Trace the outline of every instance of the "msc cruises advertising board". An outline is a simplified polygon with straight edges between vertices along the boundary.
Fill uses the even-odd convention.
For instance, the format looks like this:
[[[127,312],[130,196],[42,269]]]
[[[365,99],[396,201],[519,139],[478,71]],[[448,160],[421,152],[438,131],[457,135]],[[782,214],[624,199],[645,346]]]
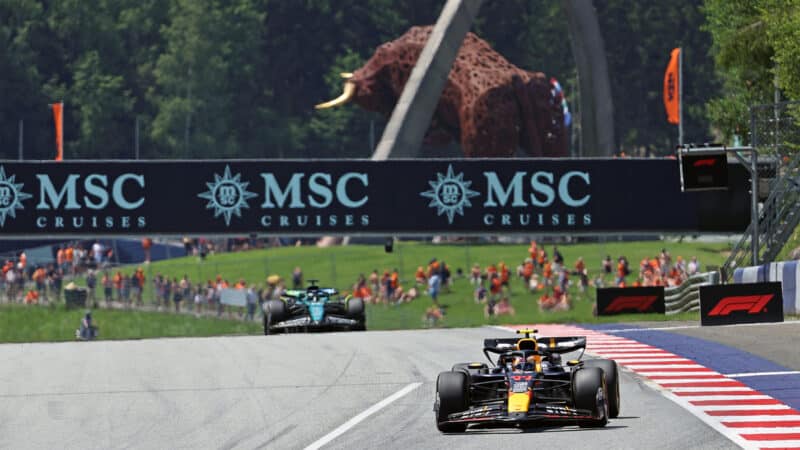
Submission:
[[[721,191],[681,193],[676,161],[648,159],[499,159],[433,160],[241,160],[219,161],[96,161],[28,162],[0,161],[0,236],[7,238],[20,235],[187,234],[231,234],[254,233],[294,235],[407,233],[411,234],[462,233],[588,234],[602,232],[742,232],[750,220],[746,173],[740,166],[731,166],[730,189]]]

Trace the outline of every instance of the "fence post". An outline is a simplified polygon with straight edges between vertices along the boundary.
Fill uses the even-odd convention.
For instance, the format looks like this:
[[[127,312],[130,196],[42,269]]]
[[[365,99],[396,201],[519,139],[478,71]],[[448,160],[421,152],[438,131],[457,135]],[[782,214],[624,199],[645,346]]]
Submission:
[[[333,286],[335,286],[340,287],[340,286],[337,279],[336,262],[335,253],[331,252],[330,256],[331,270],[331,281]]]
[[[401,276],[407,276],[408,272],[405,271],[404,261],[402,253],[402,247],[396,244],[394,246],[397,252],[398,266]]]
[[[758,207],[758,186],[757,147],[758,143],[756,125],[756,112],[754,107],[750,107],[750,114],[751,136],[752,149],[751,154],[751,210],[752,235],[751,240],[752,262],[754,266],[759,264],[758,245],[759,235],[758,224],[759,220]]]
[[[470,273],[471,273],[471,270],[472,266],[470,260],[471,260],[470,249],[470,244],[467,242],[464,247],[465,251],[464,252],[465,262],[464,266],[465,274]]]

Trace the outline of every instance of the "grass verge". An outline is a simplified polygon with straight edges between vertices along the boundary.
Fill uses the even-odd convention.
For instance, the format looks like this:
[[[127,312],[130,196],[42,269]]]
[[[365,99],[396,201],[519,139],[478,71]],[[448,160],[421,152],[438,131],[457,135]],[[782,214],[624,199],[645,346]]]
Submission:
[[[92,312],[94,322],[99,326],[99,339],[133,339],[192,336],[197,337],[223,335],[244,335],[261,333],[261,323],[205,318],[196,318],[190,315],[103,309],[97,309]],[[82,309],[66,309],[63,305],[37,306],[11,305],[7,304],[0,307],[0,342],[51,342],[75,340],[75,331],[79,326],[84,313]]]

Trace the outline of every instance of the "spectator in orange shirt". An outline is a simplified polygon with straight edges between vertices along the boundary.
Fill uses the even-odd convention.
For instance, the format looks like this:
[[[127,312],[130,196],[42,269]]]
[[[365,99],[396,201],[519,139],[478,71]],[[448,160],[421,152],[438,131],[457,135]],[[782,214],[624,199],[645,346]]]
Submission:
[[[552,278],[552,267],[551,263],[547,262],[545,262],[543,266],[543,275],[545,286],[550,286],[552,283],[551,276]]]
[[[617,265],[617,277],[614,283],[618,285],[625,282],[625,278],[629,273],[627,262],[624,257],[619,257]]]
[[[142,246],[144,253],[144,263],[148,265],[151,261],[151,257],[152,239],[148,237],[146,237],[142,239]]]
[[[537,256],[536,260],[539,267],[544,267],[544,266],[547,261],[547,255],[545,250],[544,249],[540,249]]]
[[[508,268],[504,262],[499,262],[499,272],[502,286],[510,291],[510,287],[509,283],[510,279],[510,272]]]
[[[353,297],[357,298],[361,298],[365,303],[372,303],[373,299],[371,290],[368,286],[365,278],[363,274],[360,274],[357,282],[353,290]]]
[[[580,281],[579,286],[580,291],[584,292],[588,286],[588,275],[585,263],[582,257],[579,257],[576,262],[575,267],[575,272],[578,276]]]
[[[34,282],[36,287],[36,291],[42,295],[44,300],[46,301],[46,273],[43,267],[37,267],[32,275],[32,279]]]
[[[427,283],[427,278],[424,270],[422,266],[418,266],[418,267],[415,274],[415,280],[417,284],[422,285],[426,285]]]
[[[528,250],[531,261],[536,261],[538,255],[538,251],[537,244],[535,240],[531,240],[530,246]]]
[[[29,290],[26,294],[24,299],[24,303],[27,304],[37,304],[38,302],[39,295],[37,291],[35,290]]]
[[[123,277],[121,272],[117,270],[117,272],[113,277],[113,284],[116,291],[117,297],[117,301],[122,301],[122,291]]]
[[[136,303],[140,306],[143,305],[143,291],[145,284],[145,276],[141,267],[138,267],[135,272],[133,277],[132,282],[133,291]]]
[[[527,289],[530,285],[530,280],[533,275],[534,271],[533,258],[527,258],[523,264],[522,271],[521,275],[525,283]]]
[[[68,246],[65,250],[65,263],[67,267],[65,271],[74,271],[74,249],[72,246]]]
[[[490,264],[486,269],[486,273],[487,279],[491,280],[493,276],[494,275],[498,273],[497,269],[494,264]]]

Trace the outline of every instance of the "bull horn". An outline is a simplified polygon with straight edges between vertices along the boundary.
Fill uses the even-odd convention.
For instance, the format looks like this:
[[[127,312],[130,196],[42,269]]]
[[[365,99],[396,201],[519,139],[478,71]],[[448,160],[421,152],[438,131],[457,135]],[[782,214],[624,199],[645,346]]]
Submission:
[[[355,83],[347,81],[344,85],[343,93],[335,99],[322,103],[315,105],[315,109],[325,109],[334,107],[339,106],[346,103],[351,100],[355,93],[356,87]]]
[[[351,72],[344,72],[340,73],[340,76],[345,79],[349,79],[353,77],[353,73]]]

